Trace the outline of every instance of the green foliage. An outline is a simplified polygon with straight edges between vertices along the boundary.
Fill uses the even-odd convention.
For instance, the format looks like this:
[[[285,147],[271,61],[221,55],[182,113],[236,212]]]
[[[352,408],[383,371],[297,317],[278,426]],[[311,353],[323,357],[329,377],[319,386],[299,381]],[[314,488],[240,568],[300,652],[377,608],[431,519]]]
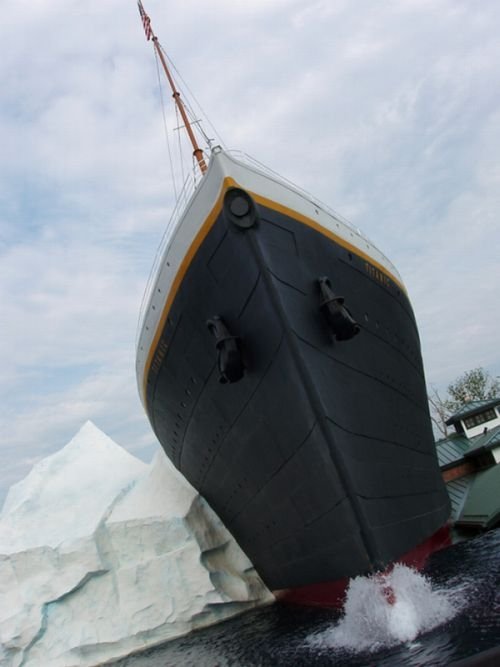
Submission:
[[[487,371],[480,367],[466,372],[447,387],[447,396],[443,398],[433,386],[429,395],[430,413],[435,432],[441,437],[447,437],[448,431],[445,421],[461,407],[471,401],[493,399],[500,395],[500,381],[491,377]]]
[[[478,400],[493,399],[500,395],[500,383],[498,379],[493,379],[486,370],[480,367],[466,372],[447,387],[448,397],[444,402],[444,408],[451,414],[470,401]]]

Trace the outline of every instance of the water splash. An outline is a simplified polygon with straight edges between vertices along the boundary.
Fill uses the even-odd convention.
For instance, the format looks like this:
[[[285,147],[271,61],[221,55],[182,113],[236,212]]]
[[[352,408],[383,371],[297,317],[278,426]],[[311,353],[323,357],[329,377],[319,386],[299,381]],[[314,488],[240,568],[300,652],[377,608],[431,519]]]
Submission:
[[[342,617],[335,627],[311,638],[309,642],[319,647],[344,649],[353,652],[375,651],[402,643],[411,642],[419,635],[429,631],[453,618],[465,605],[465,592],[461,586],[444,589],[434,588],[430,579],[407,566],[396,564],[390,572],[352,579],[347,590]]]

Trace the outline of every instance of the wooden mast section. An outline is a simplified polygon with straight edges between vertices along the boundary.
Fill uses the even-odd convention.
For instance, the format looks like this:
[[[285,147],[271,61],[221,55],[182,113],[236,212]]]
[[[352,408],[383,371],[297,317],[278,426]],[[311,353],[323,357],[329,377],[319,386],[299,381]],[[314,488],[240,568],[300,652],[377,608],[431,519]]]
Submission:
[[[150,18],[143,9],[142,2],[138,0],[138,8],[148,42],[151,38],[155,49],[158,55],[168,81],[172,90],[172,95],[183,120],[184,125],[193,148],[193,154],[196,159],[201,172],[204,174],[207,169],[207,165],[203,155],[203,151],[198,144],[189,119],[186,110],[185,106],[177,89],[173,78],[168,67],[165,57],[157,38],[154,34],[151,25]]]

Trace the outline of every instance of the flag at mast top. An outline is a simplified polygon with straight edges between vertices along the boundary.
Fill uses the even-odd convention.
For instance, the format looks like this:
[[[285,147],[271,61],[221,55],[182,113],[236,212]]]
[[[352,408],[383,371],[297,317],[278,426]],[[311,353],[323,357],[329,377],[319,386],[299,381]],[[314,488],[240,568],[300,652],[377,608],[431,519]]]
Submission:
[[[147,40],[149,41],[154,36],[151,27],[151,22],[149,17],[146,13],[140,0],[138,0],[138,7],[140,15],[143,25]]]
[[[151,22],[143,7],[141,0],[138,0],[138,9],[148,42],[152,38],[155,50],[159,58],[168,81],[172,90],[174,100],[181,115],[188,136],[193,148],[193,154],[203,175],[207,171],[207,165],[202,150],[198,144],[189,119],[185,107],[168,66],[162,50],[159,44],[158,39],[154,34],[151,27]]]

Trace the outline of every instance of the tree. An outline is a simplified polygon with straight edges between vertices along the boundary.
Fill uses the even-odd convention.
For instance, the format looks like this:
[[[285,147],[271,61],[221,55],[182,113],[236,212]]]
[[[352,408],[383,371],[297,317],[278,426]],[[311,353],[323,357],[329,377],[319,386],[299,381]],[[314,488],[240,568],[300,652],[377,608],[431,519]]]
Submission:
[[[470,401],[478,400],[493,399],[500,395],[500,383],[498,379],[493,379],[486,370],[480,367],[466,372],[453,383],[448,386],[448,393],[450,397],[445,403],[447,408],[451,414]]]
[[[500,381],[491,377],[485,369],[479,367],[466,372],[447,387],[447,397],[442,398],[434,387],[431,387],[431,391],[428,397],[431,411],[431,419],[438,433],[446,438],[448,431],[445,421],[462,406],[471,401],[493,399],[500,395]]]
[[[438,391],[435,387],[431,387],[431,390],[428,396],[431,420],[436,434],[444,438],[448,436],[448,428],[446,423],[449,413],[445,405],[447,401],[441,397]]]

